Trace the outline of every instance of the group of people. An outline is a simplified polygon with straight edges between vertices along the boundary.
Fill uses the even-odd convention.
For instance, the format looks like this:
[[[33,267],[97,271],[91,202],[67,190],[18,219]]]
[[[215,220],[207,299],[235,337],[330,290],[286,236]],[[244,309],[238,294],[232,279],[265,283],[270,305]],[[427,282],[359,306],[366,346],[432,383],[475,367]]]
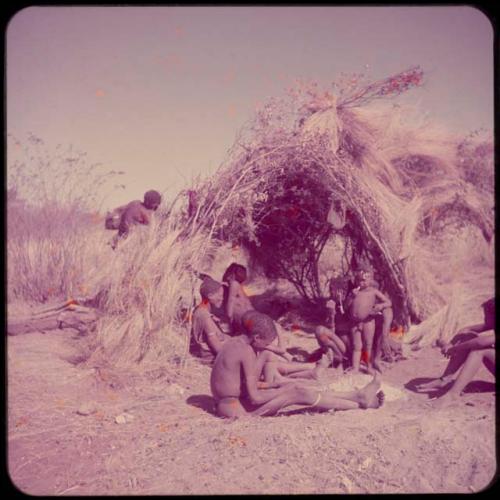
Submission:
[[[190,350],[193,355],[209,359],[213,364],[211,376],[211,389],[216,402],[218,415],[226,417],[238,417],[246,414],[259,415],[271,415],[290,405],[300,405],[323,410],[343,410],[359,408],[378,408],[383,404],[384,395],[380,388],[381,362],[383,355],[390,358],[390,330],[393,318],[391,299],[381,292],[372,272],[369,268],[358,270],[353,281],[335,278],[330,280],[329,288],[330,296],[326,303],[328,318],[325,325],[319,325],[315,331],[320,357],[316,362],[296,361],[285,348],[279,325],[267,315],[255,309],[243,285],[247,279],[247,269],[240,264],[232,263],[226,270],[220,283],[205,274],[200,287],[201,302],[193,312]],[[441,377],[415,387],[418,392],[441,391],[440,404],[446,405],[457,399],[483,363],[493,375],[495,371],[495,297],[482,304],[484,316],[483,323],[462,328],[450,342],[442,345],[441,352],[451,359]],[[145,193],[143,201],[134,201],[115,210],[106,220],[106,228],[119,230],[110,244],[114,250],[120,239],[126,238],[132,225],[149,224],[152,214],[161,204],[161,194],[152,190]],[[339,392],[321,390],[317,383],[325,369],[332,366],[358,373],[362,368],[374,377],[362,390]]]
[[[373,274],[368,269],[359,273],[356,287],[345,302],[338,292],[327,301],[331,311],[329,327],[321,326],[315,332],[323,354],[318,362],[298,362],[286,351],[279,326],[267,315],[255,309],[243,285],[247,278],[246,267],[233,262],[226,270],[220,283],[205,275],[200,287],[201,302],[193,311],[191,352],[196,355],[214,358],[211,379],[212,392],[217,404],[217,411],[220,416],[233,417],[247,414],[272,415],[285,406],[298,405],[313,407],[324,410],[343,410],[359,408],[377,408],[383,403],[384,395],[380,388],[380,376],[373,368],[371,353],[375,331],[375,316],[391,306],[390,300],[378,290],[373,281]],[[368,373],[373,374],[373,380],[360,391],[337,392],[321,390],[316,382],[327,367],[346,361],[345,354],[352,350],[352,369],[359,372],[362,356]],[[352,318],[350,341],[342,333],[338,334],[334,318],[337,307],[341,310],[346,306]]]
[[[393,316],[391,300],[380,291],[371,271],[366,269],[358,271],[353,289],[345,295],[332,279],[330,289],[330,297],[327,303],[330,313],[328,326],[317,326],[316,335],[322,355],[317,362],[296,362],[285,349],[279,326],[267,315],[255,309],[243,285],[248,275],[244,266],[232,262],[225,272],[221,283],[205,275],[200,288],[201,302],[194,311],[192,321],[192,352],[199,356],[203,351],[212,356],[211,389],[215,400],[218,415],[225,417],[238,417],[244,415],[272,415],[292,404],[323,410],[344,410],[360,408],[379,408],[384,401],[379,372],[382,347],[387,340]],[[451,359],[444,374],[436,380],[417,386],[419,392],[434,391],[449,386],[449,390],[441,398],[441,405],[447,404],[457,398],[483,362],[494,374],[495,358],[494,343],[495,303],[493,298],[483,304],[484,323],[464,328],[449,343],[442,347],[442,352]],[[326,368],[331,366],[344,367],[354,372],[360,371],[362,363],[366,372],[374,376],[362,390],[342,392],[323,389],[317,382]]]

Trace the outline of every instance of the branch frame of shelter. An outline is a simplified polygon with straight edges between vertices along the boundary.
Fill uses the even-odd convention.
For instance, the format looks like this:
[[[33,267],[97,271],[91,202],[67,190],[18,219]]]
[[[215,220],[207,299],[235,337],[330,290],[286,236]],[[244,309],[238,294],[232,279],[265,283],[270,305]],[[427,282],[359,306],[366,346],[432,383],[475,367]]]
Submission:
[[[471,184],[466,200],[463,195],[465,179],[457,164],[456,152],[444,141],[431,137],[427,129],[417,133],[408,126],[402,126],[398,109],[384,102],[425,83],[423,70],[417,66],[372,83],[359,76],[354,83],[333,85],[336,96],[316,85],[300,82],[282,100],[274,98],[257,111],[255,118],[238,134],[238,140],[216,176],[200,187],[200,209],[205,227],[212,227],[212,235],[238,241],[266,266],[270,256],[280,262],[274,266],[272,277],[284,277],[293,283],[300,295],[316,301],[319,297],[317,264],[326,243],[333,232],[354,240],[351,267],[359,266],[359,261],[368,261],[379,277],[380,284],[393,301],[395,312],[394,321],[406,328],[413,322],[420,322],[444,306],[448,294],[433,285],[427,268],[426,238],[434,236],[424,221],[430,210],[441,213],[458,192],[467,210],[461,209],[466,224],[487,228],[491,227],[489,201]],[[275,214],[274,228],[291,239],[294,231],[304,237],[288,247],[276,239],[274,249],[262,241],[263,220]],[[314,244],[306,245],[303,241],[311,236],[311,226],[302,223],[294,230],[295,218],[285,216],[288,210],[292,216],[296,204],[297,220],[326,220],[329,231],[319,231]],[[325,189],[328,199],[313,218],[300,198],[314,198]],[[301,178],[302,193],[295,192],[291,178]],[[413,169],[413,164],[400,159],[418,157],[419,169]],[[430,172],[422,185],[419,171]],[[433,175],[433,164],[440,165],[439,176]],[[401,262],[400,257],[403,248],[411,250]],[[387,134],[396,129],[399,137],[393,139]],[[399,141],[407,146],[398,148]],[[421,204],[411,203],[420,198]],[[281,199],[283,205],[274,206]]]

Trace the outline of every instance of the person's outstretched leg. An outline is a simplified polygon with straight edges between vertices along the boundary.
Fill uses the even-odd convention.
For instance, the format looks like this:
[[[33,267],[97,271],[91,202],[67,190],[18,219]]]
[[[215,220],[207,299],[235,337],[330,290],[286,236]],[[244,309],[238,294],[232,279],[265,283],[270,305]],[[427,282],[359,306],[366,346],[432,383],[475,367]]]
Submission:
[[[322,393],[315,387],[295,385],[291,385],[289,389],[279,396],[267,402],[251,413],[256,416],[273,415],[281,409],[291,405],[300,405],[313,407],[324,410],[344,410],[360,408],[377,408],[383,404],[384,398],[383,392],[379,391],[380,385],[379,375],[375,375],[372,381],[360,390],[356,391],[340,392],[330,391]]]
[[[468,356],[471,351],[467,350],[459,351],[451,357],[449,362],[444,371],[442,376],[436,379],[426,383],[420,384],[415,389],[419,392],[439,389],[449,384],[453,379],[455,374],[462,366],[465,362]]]
[[[462,392],[467,385],[473,378],[483,362],[487,368],[494,374],[495,360],[495,350],[491,348],[489,349],[485,349],[470,351],[464,364],[450,390],[443,395],[440,399],[440,405],[443,406],[459,398]]]

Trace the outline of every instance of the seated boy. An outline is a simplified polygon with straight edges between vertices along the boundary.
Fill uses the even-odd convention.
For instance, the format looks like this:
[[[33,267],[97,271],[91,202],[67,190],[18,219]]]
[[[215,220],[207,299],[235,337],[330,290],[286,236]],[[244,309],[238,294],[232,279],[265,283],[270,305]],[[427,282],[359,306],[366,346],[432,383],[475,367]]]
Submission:
[[[247,280],[247,272],[245,267],[239,264],[232,262],[223,275],[222,281],[228,284],[228,289],[226,305],[226,315],[229,319],[234,335],[242,333],[241,317],[248,311],[255,310],[243,287],[243,283]],[[267,346],[267,350],[291,362],[292,356],[287,353],[284,347],[284,342],[277,329],[278,334],[275,342],[271,345]]]
[[[352,355],[352,370],[358,373],[362,354],[362,348],[364,347],[363,357],[366,364],[368,373],[373,373],[372,356],[372,349],[375,330],[375,314],[381,312],[386,308],[393,307],[390,299],[380,292],[373,284],[373,273],[368,270],[362,270],[357,277],[358,288],[353,291],[349,311],[351,323],[351,332],[353,348]]]
[[[199,357],[212,358],[220,351],[223,343],[229,337],[223,333],[214,320],[212,316],[212,308],[221,308],[224,296],[222,285],[209,277],[205,277],[200,287],[200,294],[202,298],[201,304],[196,307],[193,313],[192,329],[190,350],[192,354],[198,355]],[[208,350],[204,347],[208,346]]]
[[[277,337],[276,328],[271,318],[255,311],[249,311],[241,318],[245,335],[230,339],[224,343],[216,358],[211,375],[211,390],[216,402],[217,415],[224,417],[238,417],[246,415],[273,415],[283,408],[292,405],[299,405],[326,410],[334,409],[343,410],[362,408],[377,408],[382,404],[384,397],[380,389],[380,382],[375,375],[372,381],[359,391],[339,392],[328,391],[324,392],[314,387],[309,387],[295,383],[279,384],[270,384],[265,388],[259,386],[258,382],[262,372],[263,364],[256,355]]]

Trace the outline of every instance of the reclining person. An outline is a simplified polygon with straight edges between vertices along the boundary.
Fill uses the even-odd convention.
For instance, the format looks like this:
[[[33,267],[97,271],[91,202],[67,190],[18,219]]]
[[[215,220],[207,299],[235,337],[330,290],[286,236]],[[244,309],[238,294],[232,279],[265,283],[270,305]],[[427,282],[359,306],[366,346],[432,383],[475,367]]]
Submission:
[[[298,405],[325,410],[343,410],[363,408],[377,408],[383,403],[384,397],[380,390],[380,382],[376,374],[371,382],[361,390],[345,392],[322,391],[315,387],[301,385],[295,382],[283,384],[258,384],[263,368],[263,360],[256,356],[276,338],[276,328],[271,318],[255,311],[249,311],[243,315],[242,322],[245,335],[230,339],[224,343],[215,360],[210,379],[212,393],[216,401],[217,415],[224,417],[239,417],[247,415],[263,416],[276,414],[280,409],[292,405]]]
[[[482,364],[495,376],[495,334],[494,330],[496,318],[495,305],[495,298],[493,297],[482,304],[484,319],[483,323],[465,327],[458,332],[449,343],[442,345],[441,352],[451,359],[440,377],[427,383],[420,384],[416,388],[418,392],[426,392],[440,389],[452,384],[450,389],[440,398],[440,405],[444,406],[458,399],[464,389],[474,376]]]

